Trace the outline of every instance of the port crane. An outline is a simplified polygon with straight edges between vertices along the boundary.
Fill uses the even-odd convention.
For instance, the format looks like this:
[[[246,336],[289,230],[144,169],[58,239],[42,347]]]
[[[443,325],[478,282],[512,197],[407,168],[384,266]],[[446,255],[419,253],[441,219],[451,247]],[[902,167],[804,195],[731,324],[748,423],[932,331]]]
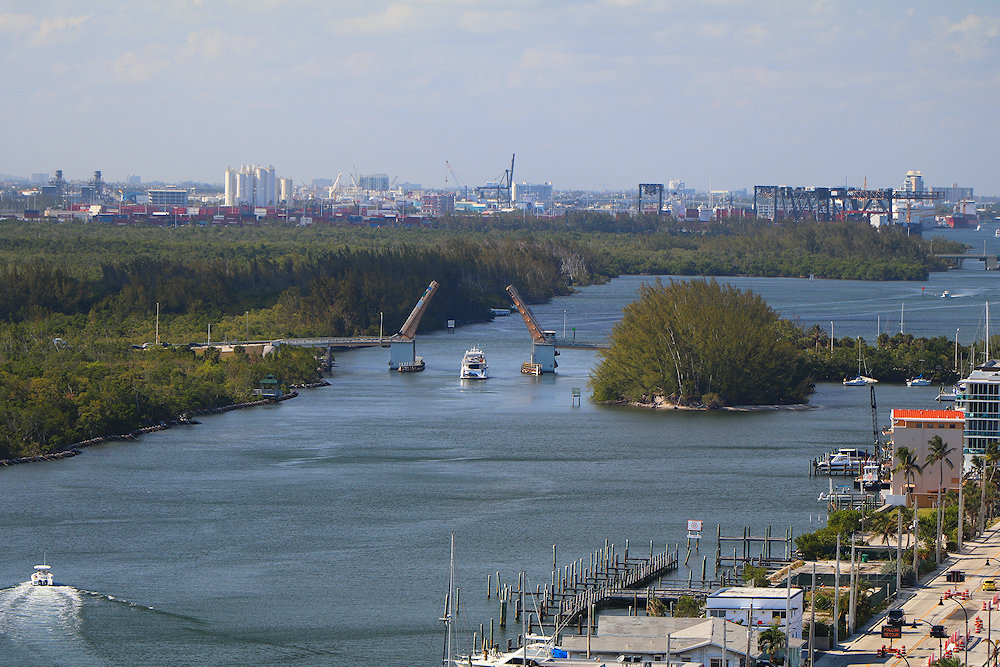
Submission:
[[[495,200],[498,208],[504,203],[508,208],[512,205],[513,199],[514,168],[515,160],[515,154],[512,154],[510,168],[505,170],[495,181],[475,188],[475,193],[478,199]]]
[[[415,355],[415,335],[421,319],[439,285],[437,281],[432,280],[421,297],[419,298],[410,314],[398,332],[390,338],[390,355],[389,368],[400,372],[419,371],[424,369],[424,359]]]
[[[513,285],[508,285],[506,289],[511,298],[513,303],[521,315],[532,339],[532,350],[530,360],[522,363],[521,372],[527,374],[540,375],[544,373],[554,373],[558,363],[554,360],[558,352],[555,348],[555,332],[543,330],[531,310]]]
[[[451,174],[452,179],[460,189],[461,187],[463,199],[467,199],[468,195],[468,188],[462,184],[459,178],[448,160],[445,160],[445,183],[446,189],[448,184],[448,175]]]

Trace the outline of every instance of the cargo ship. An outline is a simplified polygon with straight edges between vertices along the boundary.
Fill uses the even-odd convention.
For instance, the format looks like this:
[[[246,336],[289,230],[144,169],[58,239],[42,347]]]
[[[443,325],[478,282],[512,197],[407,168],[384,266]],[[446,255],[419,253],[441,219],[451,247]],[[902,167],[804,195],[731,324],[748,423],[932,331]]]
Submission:
[[[978,215],[975,201],[969,200],[964,200],[955,205],[953,213],[944,217],[945,226],[955,229],[975,228],[978,224]]]

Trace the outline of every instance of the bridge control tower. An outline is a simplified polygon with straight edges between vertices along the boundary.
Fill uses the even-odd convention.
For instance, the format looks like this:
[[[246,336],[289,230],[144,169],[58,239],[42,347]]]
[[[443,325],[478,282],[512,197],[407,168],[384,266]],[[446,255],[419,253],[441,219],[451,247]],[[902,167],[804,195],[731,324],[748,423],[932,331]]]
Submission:
[[[530,360],[522,363],[521,372],[527,374],[540,375],[544,373],[554,373],[558,364],[554,357],[559,354],[555,347],[555,332],[542,330],[540,325],[531,310],[523,300],[514,286],[509,284],[506,290],[520,313],[532,338],[532,350]]]
[[[389,369],[401,372],[420,371],[424,369],[423,358],[415,356],[415,335],[421,319],[439,285],[436,281],[431,281],[427,288],[414,307],[409,316],[397,334],[390,338],[390,354]]]

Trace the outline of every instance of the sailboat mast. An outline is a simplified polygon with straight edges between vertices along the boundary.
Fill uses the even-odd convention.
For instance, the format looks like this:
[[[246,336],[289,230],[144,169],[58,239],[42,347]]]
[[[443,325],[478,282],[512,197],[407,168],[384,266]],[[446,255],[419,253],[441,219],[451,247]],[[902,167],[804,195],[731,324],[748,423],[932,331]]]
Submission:
[[[448,591],[445,600],[444,616],[440,619],[446,624],[446,635],[444,653],[442,661],[442,667],[451,667],[453,660],[452,634],[454,615],[454,597],[455,593],[454,584],[454,534],[452,531],[450,539],[450,556],[448,586]]]
[[[900,323],[900,334],[904,334],[904,303],[901,302]]]

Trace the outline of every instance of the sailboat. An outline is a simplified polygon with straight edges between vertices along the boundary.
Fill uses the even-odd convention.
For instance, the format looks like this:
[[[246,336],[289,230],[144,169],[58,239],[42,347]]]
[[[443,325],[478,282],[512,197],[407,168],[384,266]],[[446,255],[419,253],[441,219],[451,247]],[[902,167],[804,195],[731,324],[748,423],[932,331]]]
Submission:
[[[878,380],[862,374],[862,367],[863,363],[862,352],[862,344],[860,336],[858,338],[858,375],[852,379],[846,379],[842,382],[844,386],[867,386],[873,384],[878,383]]]

